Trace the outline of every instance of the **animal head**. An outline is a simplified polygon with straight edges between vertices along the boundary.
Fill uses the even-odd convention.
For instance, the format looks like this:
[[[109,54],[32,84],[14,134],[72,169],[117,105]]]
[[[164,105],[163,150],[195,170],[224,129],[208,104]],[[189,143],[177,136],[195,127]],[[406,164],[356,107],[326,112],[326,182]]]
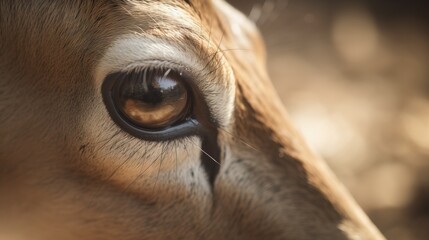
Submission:
[[[255,26],[223,0],[177,0],[23,1],[1,0],[0,5],[0,210],[0,238],[13,239],[271,239],[384,239],[341,186],[322,161],[310,152],[290,123],[265,70],[265,52],[262,39]]]

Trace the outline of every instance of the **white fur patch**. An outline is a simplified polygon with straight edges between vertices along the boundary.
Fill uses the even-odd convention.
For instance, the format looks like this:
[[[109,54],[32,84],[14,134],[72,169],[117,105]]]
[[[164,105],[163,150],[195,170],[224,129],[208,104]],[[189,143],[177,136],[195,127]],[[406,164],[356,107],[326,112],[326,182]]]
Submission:
[[[122,36],[109,48],[96,69],[95,76],[97,86],[101,86],[104,79],[109,73],[120,71],[126,71],[137,68],[154,67],[181,69],[186,72],[191,73],[192,79],[204,96],[211,113],[221,126],[228,126],[230,122],[234,106],[234,102],[235,86],[233,74],[229,67],[225,64],[221,76],[212,76],[216,71],[206,68],[207,62],[192,51],[190,46],[188,51],[187,46],[180,43],[174,42],[144,34],[130,34]],[[212,47],[216,47],[215,51],[217,51],[217,45]]]
[[[95,70],[95,84],[98,94],[94,100],[95,108],[90,110],[87,118],[86,133],[90,143],[95,147],[96,158],[92,159],[93,165],[111,175],[111,179],[119,184],[134,186],[138,189],[143,186],[145,181],[162,183],[165,187],[174,178],[173,175],[177,174],[184,187],[188,185],[187,181],[193,181],[186,176],[190,169],[200,168],[201,143],[197,136],[184,140],[156,143],[146,141],[132,137],[121,130],[111,119],[104,106],[101,95],[101,85],[108,74],[120,71],[127,71],[138,68],[158,67],[175,69],[190,74],[192,82],[202,93],[212,115],[221,126],[229,126],[233,110],[235,87],[234,78],[229,66],[222,67],[220,76],[218,71],[206,68],[207,64],[191,47],[184,44],[142,33],[121,35],[105,53]],[[204,182],[203,171],[197,171],[195,176]],[[217,51],[217,46],[212,45],[213,52]]]

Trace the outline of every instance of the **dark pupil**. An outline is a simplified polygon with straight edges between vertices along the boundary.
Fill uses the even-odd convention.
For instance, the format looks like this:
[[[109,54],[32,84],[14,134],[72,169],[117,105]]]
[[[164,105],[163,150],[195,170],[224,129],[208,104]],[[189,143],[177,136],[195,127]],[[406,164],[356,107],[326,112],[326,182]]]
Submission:
[[[167,71],[163,72],[158,70],[159,71],[144,71],[132,73],[129,74],[127,79],[125,79],[120,88],[120,99],[122,104],[127,100],[132,99],[136,100],[148,107],[155,107],[160,104],[176,100],[182,96],[184,90],[182,85],[177,83],[174,79],[179,77],[175,72],[171,72],[166,75]]]
[[[159,69],[144,69],[144,70],[125,73],[120,74],[115,92],[115,101],[118,108],[123,115],[134,124],[142,128],[153,129],[165,128],[173,125],[178,121],[183,120],[188,111],[188,92],[185,86],[183,78],[180,74],[174,71]]]

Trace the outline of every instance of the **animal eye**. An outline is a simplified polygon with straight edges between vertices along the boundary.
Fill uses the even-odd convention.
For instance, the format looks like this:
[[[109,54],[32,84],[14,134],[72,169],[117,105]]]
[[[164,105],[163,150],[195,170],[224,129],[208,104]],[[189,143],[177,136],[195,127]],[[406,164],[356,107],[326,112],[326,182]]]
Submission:
[[[123,73],[120,77],[114,96],[114,102],[120,112],[131,122],[139,127],[146,129],[160,129],[168,127],[183,119],[189,111],[189,100],[188,91],[180,75],[172,70],[145,69],[139,72]]]
[[[119,119],[121,124],[128,124],[128,128],[135,128],[147,131],[159,131],[178,124],[191,116],[191,94],[181,73],[168,69],[157,69],[147,68],[149,69],[138,70],[127,72],[120,72],[109,75],[104,82],[108,82],[107,92],[104,97],[109,99],[107,102],[112,108],[108,110],[115,113],[115,119]]]

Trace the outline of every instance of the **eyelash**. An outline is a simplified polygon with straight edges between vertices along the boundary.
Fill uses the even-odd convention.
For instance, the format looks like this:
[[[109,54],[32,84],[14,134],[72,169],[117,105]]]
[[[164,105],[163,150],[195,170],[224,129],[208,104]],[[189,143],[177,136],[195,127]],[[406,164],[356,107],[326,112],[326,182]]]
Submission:
[[[102,97],[108,112],[114,122],[126,132],[134,136],[145,140],[154,141],[166,141],[186,137],[193,135],[199,135],[204,132],[204,128],[199,122],[193,112],[191,114],[191,118],[186,120],[178,125],[174,125],[165,129],[155,130],[149,130],[140,128],[136,125],[130,124],[129,119],[122,114],[118,109],[115,96],[118,86],[118,79],[121,74],[129,74],[135,71],[140,71],[145,68],[141,65],[137,69],[117,72],[107,75],[102,85]],[[191,99],[194,99],[195,88],[192,84],[190,77],[183,73],[184,71],[179,70],[180,75],[183,79],[184,83],[189,86]],[[156,69],[156,66],[151,65],[149,69]]]
[[[137,61],[124,67],[125,68],[121,68],[123,72],[139,71],[156,69],[170,69],[174,71],[183,73],[189,76],[193,76],[194,75],[191,71],[189,67],[184,66],[184,65],[169,61],[160,60],[152,59],[146,59],[143,61]]]

